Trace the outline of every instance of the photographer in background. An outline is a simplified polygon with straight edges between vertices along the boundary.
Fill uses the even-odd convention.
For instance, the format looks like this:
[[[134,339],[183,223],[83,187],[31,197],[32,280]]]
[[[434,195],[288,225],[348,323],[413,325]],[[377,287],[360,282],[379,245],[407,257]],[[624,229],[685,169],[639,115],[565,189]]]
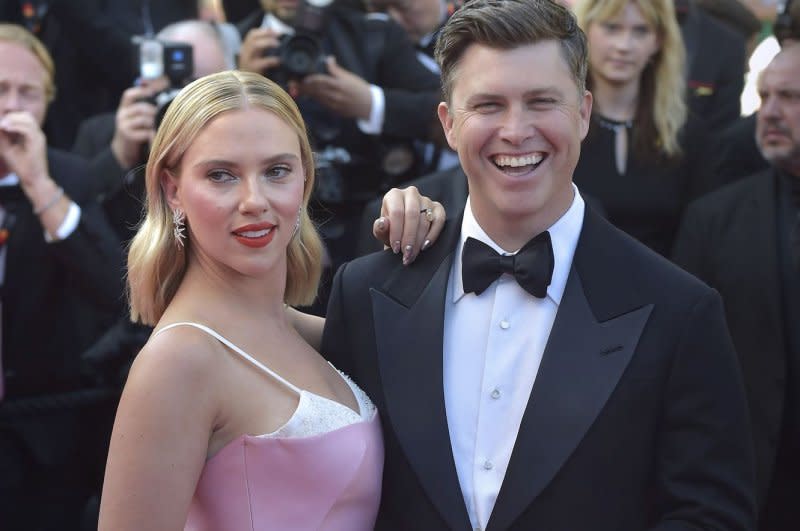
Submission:
[[[403,29],[384,14],[365,14],[334,2],[326,7],[309,6],[304,0],[261,0],[261,8],[237,24],[244,39],[238,61],[240,69],[260,73],[286,86],[295,98],[308,127],[317,158],[318,174],[312,212],[320,227],[334,270],[343,261],[353,257],[360,215],[365,203],[395,185],[418,175],[419,154],[414,150],[414,140],[428,140],[435,129],[435,110],[439,100],[439,78],[419,62],[414,49]],[[297,54],[292,53],[293,40],[286,35],[303,37],[319,44],[321,61],[308,59],[313,71],[304,76],[287,72]],[[325,298],[323,285],[321,299]]]
[[[0,486],[0,525],[4,531],[76,529],[90,493],[98,488],[101,476],[103,447],[113,415],[112,404],[88,398],[96,389],[86,381],[80,356],[122,312],[122,259],[119,244],[98,205],[83,186],[87,168],[83,159],[47,146],[47,140],[41,128],[55,91],[53,61],[42,43],[21,26],[0,23],[0,314]]]
[[[233,53],[225,46],[217,26],[200,20],[189,20],[170,24],[157,34],[158,41],[190,45],[191,53],[183,60],[190,60],[189,71],[182,80],[163,77],[142,80],[124,92],[116,113],[106,113],[90,118],[81,124],[72,151],[90,160],[90,169],[87,181],[93,192],[103,203],[114,227],[122,240],[127,241],[133,233],[141,212],[140,199],[143,195],[143,178],[137,168],[146,162],[149,144],[155,133],[157,115],[180,87],[189,80],[233,67]],[[167,70],[179,70],[177,65],[171,69],[167,64]]]

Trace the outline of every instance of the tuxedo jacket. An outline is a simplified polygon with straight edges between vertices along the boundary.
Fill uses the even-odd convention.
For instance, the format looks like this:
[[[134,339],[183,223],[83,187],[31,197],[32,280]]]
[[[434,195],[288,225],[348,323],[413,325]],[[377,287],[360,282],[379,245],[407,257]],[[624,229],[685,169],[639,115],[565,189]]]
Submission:
[[[767,169],[697,200],[687,211],[674,250],[674,261],[719,291],[724,301],[727,320],[741,365],[747,393],[755,446],[759,500],[762,506],[768,497],[775,468],[777,444],[780,439],[787,385],[797,385],[798,381],[786,382],[786,363],[789,351],[784,332],[786,324],[781,298],[782,293],[776,219],[776,183],[773,169]]]
[[[122,253],[120,243],[109,226],[99,206],[88,193],[84,185],[87,169],[84,159],[52,148],[46,152],[52,179],[62,187],[69,198],[81,206],[82,211],[79,225],[66,239],[51,243],[45,241],[43,228],[28,199],[19,187],[0,187],[0,201],[11,215],[10,234],[7,244],[5,280],[2,289],[3,311],[3,367],[5,372],[7,397],[73,390],[81,385],[80,356],[121,314],[124,304]]]
[[[587,208],[569,277],[487,529],[570,531],[580,530],[697,529],[753,530],[755,509],[752,447],[740,374],[717,293],[618,230]],[[445,293],[460,229],[459,221],[448,223],[439,241],[407,268],[390,252],[372,254],[343,265],[335,276],[323,339],[322,354],[361,385],[379,408],[385,441],[384,481],[377,530],[465,530],[471,528],[453,460],[444,402],[442,357]]]

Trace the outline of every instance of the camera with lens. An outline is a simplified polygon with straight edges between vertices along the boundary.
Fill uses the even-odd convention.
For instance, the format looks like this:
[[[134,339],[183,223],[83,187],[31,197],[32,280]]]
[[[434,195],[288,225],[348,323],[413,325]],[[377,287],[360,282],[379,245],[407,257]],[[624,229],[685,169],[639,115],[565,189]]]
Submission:
[[[277,56],[280,60],[280,65],[270,73],[270,77],[278,83],[283,84],[290,80],[299,80],[310,74],[326,72],[325,62],[326,58],[322,43],[323,35],[327,14],[326,9],[332,0],[300,0],[292,24],[294,34],[285,34],[280,37],[278,47],[266,51],[266,55]]]

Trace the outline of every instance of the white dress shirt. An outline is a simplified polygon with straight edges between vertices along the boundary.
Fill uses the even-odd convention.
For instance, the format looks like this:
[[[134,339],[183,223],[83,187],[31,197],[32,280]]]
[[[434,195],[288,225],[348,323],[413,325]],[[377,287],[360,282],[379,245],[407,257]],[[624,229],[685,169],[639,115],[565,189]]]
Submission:
[[[79,224],[81,216],[81,209],[74,201],[70,201],[69,208],[66,215],[59,226],[55,235],[51,235],[47,231],[43,231],[45,240],[49,243],[65,239],[73,233]],[[0,186],[15,186],[19,185],[19,179],[17,175],[13,173],[0,178]]]
[[[574,184],[574,199],[567,212],[548,229],[552,240],[555,266],[546,298],[539,299],[522,289],[510,274],[503,274],[479,296],[463,292],[461,254],[466,237],[476,238],[502,254],[516,254],[504,252],[484,231],[475,220],[468,198],[462,223],[460,239],[449,277],[444,322],[444,394],[449,433],[459,482],[473,528],[485,530],[506,472],[519,429],[568,277],[582,225],[585,205]]]

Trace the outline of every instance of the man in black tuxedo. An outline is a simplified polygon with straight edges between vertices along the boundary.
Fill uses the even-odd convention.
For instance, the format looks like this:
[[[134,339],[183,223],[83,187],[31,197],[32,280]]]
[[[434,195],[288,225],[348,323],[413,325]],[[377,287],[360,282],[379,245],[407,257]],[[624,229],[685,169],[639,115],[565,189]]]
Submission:
[[[586,40],[569,10],[550,0],[473,0],[454,13],[440,34],[436,56],[441,67],[444,99],[437,112],[449,143],[457,151],[469,184],[469,197],[461,220],[447,224],[437,243],[404,268],[391,252],[373,254],[344,265],[335,276],[321,351],[370,395],[381,415],[385,445],[384,483],[377,529],[598,530],[754,529],[755,516],[753,457],[741,377],[717,293],[602,220],[584,202],[571,180],[590,118],[592,95],[585,90]]]
[[[674,253],[674,260],[721,292],[734,343],[740,360],[747,391],[756,453],[758,496],[761,519],[759,529],[766,531],[787,531],[797,529],[800,513],[797,496],[800,491],[800,350],[800,191],[800,42],[784,41],[782,50],[762,73],[757,86],[763,102],[757,115],[756,138],[760,151],[771,167],[695,201],[686,212]]]
[[[3,530],[76,529],[91,489],[99,489],[105,442],[113,416],[113,404],[93,402],[87,394],[75,396],[91,387],[84,373],[80,355],[121,315],[123,299],[121,247],[99,208],[82,184],[88,169],[83,159],[48,147],[41,127],[54,90],[52,60],[41,42],[20,26],[0,23],[0,223],[0,305],[2,309],[0,356],[0,510]]]

